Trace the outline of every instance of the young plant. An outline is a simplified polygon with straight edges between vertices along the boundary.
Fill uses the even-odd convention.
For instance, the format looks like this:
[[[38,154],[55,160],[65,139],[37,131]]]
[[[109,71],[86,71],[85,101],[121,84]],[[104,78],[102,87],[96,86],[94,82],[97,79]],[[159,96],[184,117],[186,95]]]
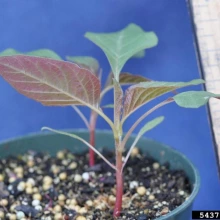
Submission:
[[[120,84],[120,74],[123,67],[128,59],[147,48],[157,44],[157,38],[155,34],[151,32],[145,32],[135,24],[131,24],[124,29],[116,33],[104,34],[87,33],[86,37],[100,47],[106,55],[109,61],[112,71],[112,85],[114,92],[114,101],[113,105],[114,113],[113,120],[106,115],[100,107],[101,91],[100,79],[89,69],[82,68],[73,63],[58,60],[22,55],[8,56],[0,57],[0,75],[14,87],[19,92],[47,106],[65,106],[80,105],[89,107],[94,113],[102,117],[109,125],[112,130],[115,143],[115,148],[116,164],[113,164],[109,161],[96,149],[89,143],[77,135],[55,130],[44,126],[43,130],[48,130],[75,138],[81,141],[93,150],[107,163],[116,171],[116,200],[114,210],[114,217],[119,217],[122,207],[123,185],[123,169],[128,159],[133,148],[141,137],[146,132],[160,124],[164,119],[163,115],[148,122],[141,128],[123,161],[122,156],[128,139],[136,127],[150,114],[154,111],[163,106],[173,102],[182,107],[189,108],[197,108],[206,104],[211,97],[219,99],[220,95],[211,93],[204,91],[193,91],[183,92],[176,95],[172,93],[169,98],[161,102],[141,115],[125,134],[123,132],[123,124],[128,119],[131,114],[150,101],[164,94],[183,87],[202,84],[204,81],[200,79],[193,80],[188,82],[179,82],[149,81],[139,82],[129,87],[124,93]]]
[[[97,60],[92,57],[84,56],[77,57],[73,57],[67,56],[67,60],[77,64],[81,67],[84,68],[88,69],[96,75],[99,79],[101,82],[102,75],[102,71],[99,67],[99,64]],[[88,121],[87,119],[83,113],[77,106],[72,106],[78,114],[81,117],[89,131],[90,136],[89,138],[89,142],[94,148],[95,146],[95,132],[98,113],[92,110],[90,114],[90,118]],[[149,81],[149,80],[141,76],[135,75],[135,76],[129,73],[121,73],[119,79],[120,86],[121,85],[129,85],[134,84],[140,82]],[[106,93],[113,88],[112,76],[113,78],[112,72],[110,72],[107,78],[105,85],[100,94],[100,98],[99,103],[100,107],[103,98]],[[89,162],[90,166],[94,166],[95,164],[95,156],[94,152],[90,147],[89,149]],[[132,57],[139,58],[140,58],[144,56],[144,51],[141,51],[141,53],[136,54]],[[109,104],[101,107],[102,109],[105,108],[110,108],[114,105]]]

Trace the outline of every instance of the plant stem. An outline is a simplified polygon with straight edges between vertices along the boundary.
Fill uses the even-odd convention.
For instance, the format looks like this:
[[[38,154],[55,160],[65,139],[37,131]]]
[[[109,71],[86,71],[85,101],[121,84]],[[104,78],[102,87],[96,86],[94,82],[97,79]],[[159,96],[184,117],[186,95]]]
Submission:
[[[118,147],[119,142],[116,140],[116,173],[116,202],[115,204],[113,216],[116,217],[118,217],[120,214],[122,208],[122,204],[123,188],[123,179],[122,168],[123,164],[122,159],[122,150],[121,152],[119,145]]]
[[[85,116],[80,110],[77,106],[72,105],[72,108],[76,111],[83,121],[88,129],[90,129],[90,126],[88,121]]]
[[[94,151],[90,148],[89,149],[89,163],[90,167],[94,166],[95,164],[95,155]],[[95,146],[95,131],[96,130],[92,129],[90,131],[90,143],[89,141],[90,145],[92,145],[94,148]]]
[[[123,186],[123,179],[122,168],[123,164],[122,159],[122,153],[123,151],[121,147],[121,138],[123,133],[121,123],[121,114],[122,106],[123,92],[119,83],[117,79],[113,79],[114,91],[114,123],[115,129],[114,136],[115,142],[116,162],[116,201],[113,216],[117,218],[120,214],[122,207]]]
[[[95,127],[96,123],[97,113],[92,110],[91,111],[90,120],[90,124],[84,115],[80,110],[79,108],[73,105],[72,106],[73,108],[78,114],[84,122],[90,133],[90,140],[89,142],[91,146],[95,147]],[[90,167],[95,165],[95,155],[94,151],[90,148],[89,149],[89,163]],[[96,117],[93,116],[96,114]]]
[[[92,145],[95,149],[95,130],[97,118],[98,114],[96,112],[92,111],[91,110],[90,121],[90,145]],[[89,164],[90,166],[94,166],[95,164],[95,155],[94,151],[90,148],[89,149]]]

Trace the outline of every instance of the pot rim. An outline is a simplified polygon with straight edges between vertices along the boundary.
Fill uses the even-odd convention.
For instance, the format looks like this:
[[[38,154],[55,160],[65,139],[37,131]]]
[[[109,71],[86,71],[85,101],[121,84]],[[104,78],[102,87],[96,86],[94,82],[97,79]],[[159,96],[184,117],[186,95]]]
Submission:
[[[200,186],[200,178],[199,173],[197,169],[191,161],[182,153],[173,148],[152,139],[144,137],[141,137],[141,139],[149,140],[157,143],[161,145],[165,148],[174,152],[184,159],[190,166],[192,168],[195,179],[195,181],[192,192],[186,201],[172,211],[168,213],[168,214],[155,219],[156,220],[166,220],[169,218],[167,217],[172,217],[178,214],[190,206],[193,202],[195,198],[198,193]],[[49,134],[54,134],[50,132],[41,132],[43,133],[37,132],[32,132],[22,136],[21,135],[17,137],[9,138],[3,141],[0,141],[0,145],[5,144],[9,142],[13,142],[16,141],[21,140],[25,137],[30,138],[38,136],[45,136]],[[60,129],[60,130],[73,133],[74,131],[81,132],[85,132],[89,133],[87,129]],[[95,131],[100,133],[107,134],[112,134],[111,130],[103,129],[104,130],[96,129]],[[132,133],[131,137],[135,138],[136,134],[133,134]]]

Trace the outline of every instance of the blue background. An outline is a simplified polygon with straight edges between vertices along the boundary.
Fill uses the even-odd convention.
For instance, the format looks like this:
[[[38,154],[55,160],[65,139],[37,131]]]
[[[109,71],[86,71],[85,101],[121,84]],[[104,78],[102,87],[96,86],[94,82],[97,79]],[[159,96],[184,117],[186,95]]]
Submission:
[[[186,0],[128,0],[124,1],[114,0],[105,1],[101,0],[68,0],[64,1],[58,0],[36,0],[28,1],[22,0],[16,1],[0,0],[0,51],[10,47],[24,52],[42,48],[49,48],[60,54],[63,58],[67,55],[91,55],[98,59],[106,75],[110,69],[108,62],[102,51],[82,36],[86,31],[99,32],[105,32],[118,31],[131,22],[138,24],[146,31],[155,31],[159,39],[158,47],[148,50],[144,59],[132,59],[125,65],[124,70],[133,73],[137,73],[156,80],[177,81],[185,81],[200,77],[198,69],[193,41],[193,35]],[[172,104],[154,112],[153,117],[164,115],[166,119],[163,124],[148,133],[147,136],[167,144],[179,150],[189,157],[200,171],[202,181],[200,192],[196,199],[194,209],[220,209],[220,186],[218,178],[216,162],[206,108],[194,109],[184,109]],[[38,132],[42,126],[48,126],[59,129],[85,127],[75,112],[69,107],[46,107],[19,94],[0,77],[0,140],[26,134],[30,132]],[[132,116],[125,126],[125,132],[139,115],[145,111],[146,106]],[[109,128],[103,120],[99,118],[97,127],[103,129]],[[110,92],[106,99],[106,103],[112,101],[112,95]],[[112,116],[112,110],[107,110],[107,115]]]

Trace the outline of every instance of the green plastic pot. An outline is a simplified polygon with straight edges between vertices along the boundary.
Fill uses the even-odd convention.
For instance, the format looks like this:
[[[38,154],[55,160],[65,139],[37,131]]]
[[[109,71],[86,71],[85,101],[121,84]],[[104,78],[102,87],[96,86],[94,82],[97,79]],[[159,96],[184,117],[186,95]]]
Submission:
[[[196,169],[193,165],[184,155],[169,147],[165,145],[146,138],[142,138],[138,143],[139,148],[144,152],[147,152],[153,157],[161,163],[167,162],[167,161],[171,164],[171,169],[181,169],[185,171],[190,180],[193,189],[192,193],[188,199],[180,206],[165,216],[157,218],[157,220],[187,220],[191,219],[191,211],[194,199],[197,194],[199,189],[200,181],[199,175]],[[0,157],[3,158],[9,155],[16,155],[24,153],[28,150],[34,150],[44,152],[48,152],[54,156],[58,150],[67,149],[79,153],[88,149],[82,143],[72,138],[58,134],[41,132],[37,134],[31,134],[26,136],[8,140],[0,144]],[[112,133],[108,131],[102,131],[96,130],[96,147],[100,149],[105,146],[114,149],[114,143]],[[87,131],[83,130],[72,130],[68,131],[76,134],[88,140],[89,135]],[[136,136],[132,136],[128,141],[128,147],[130,145]]]

